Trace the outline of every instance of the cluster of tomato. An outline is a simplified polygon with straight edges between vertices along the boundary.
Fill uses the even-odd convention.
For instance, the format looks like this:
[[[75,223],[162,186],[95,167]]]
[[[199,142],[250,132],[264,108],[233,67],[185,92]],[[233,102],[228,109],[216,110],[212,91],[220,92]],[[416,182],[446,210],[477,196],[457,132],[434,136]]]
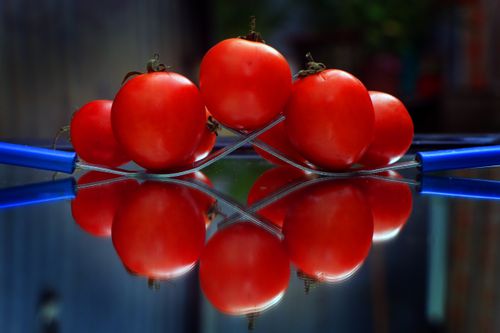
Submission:
[[[258,211],[259,216],[282,230],[283,240],[252,223],[241,221],[222,227],[204,244],[211,214],[217,211],[214,199],[199,191],[168,182],[145,182],[140,184],[130,179],[104,185],[82,189],[72,203],[72,211],[75,221],[86,231],[95,236],[111,237],[117,254],[129,272],[155,280],[171,279],[184,275],[199,262],[200,285],[207,298],[216,308],[225,313],[238,315],[259,312],[274,304],[284,295],[289,283],[291,262],[307,283],[340,281],[352,275],[367,257],[373,241],[379,241],[395,236],[407,221],[412,209],[412,195],[408,184],[366,178],[320,181],[299,189]],[[248,205],[253,204],[288,187],[311,180],[311,175],[289,166],[280,166],[265,171],[256,181],[248,193]],[[112,179],[112,175],[90,172],[79,179],[78,184],[82,185]],[[200,172],[189,175],[207,186],[212,186],[210,179]],[[390,172],[386,176],[395,178],[400,177],[396,172]]]
[[[194,162],[208,155],[215,143],[215,134],[211,116],[225,126],[244,132],[252,131],[263,127],[282,113],[287,118],[259,138],[297,162],[311,165],[330,170],[343,170],[355,164],[376,167],[392,163],[405,153],[413,139],[413,123],[405,107],[397,98],[385,93],[368,91],[356,77],[342,70],[326,68],[323,64],[314,62],[309,54],[307,68],[299,72],[294,83],[288,61],[275,49],[263,42],[259,34],[252,30],[247,36],[223,40],[208,51],[201,62],[199,88],[186,77],[170,71],[154,57],[148,64],[146,73],[133,72],[112,101],[94,101],[82,107],[74,116],[71,123],[71,140],[78,155],[87,162],[116,167],[130,160],[151,171],[187,169]],[[259,150],[266,159],[276,162],[275,158]]]

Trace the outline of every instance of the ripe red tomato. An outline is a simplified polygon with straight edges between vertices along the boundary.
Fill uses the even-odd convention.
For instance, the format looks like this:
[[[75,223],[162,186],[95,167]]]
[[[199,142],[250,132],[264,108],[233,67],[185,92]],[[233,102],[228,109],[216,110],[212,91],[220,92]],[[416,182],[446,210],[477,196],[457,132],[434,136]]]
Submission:
[[[189,188],[188,190],[195,203],[203,214],[205,220],[205,224],[206,228],[208,228],[216,213],[215,211],[216,201],[213,197],[202,192],[198,190]],[[189,180],[195,180],[202,183],[208,187],[213,188],[213,184],[209,178],[205,174],[200,171],[193,173],[189,174],[179,177],[180,179]]]
[[[286,117],[285,124],[288,137],[291,143],[305,159],[318,166],[328,169],[344,169],[357,162],[373,138],[374,120],[374,113],[368,92],[361,82],[349,73],[339,70],[328,69],[299,79],[294,83],[292,93],[285,111]]]
[[[207,109],[206,112],[206,125],[203,131],[203,133],[199,143],[196,149],[191,157],[186,161],[186,165],[191,164],[204,158],[211,152],[216,142],[217,134],[215,128],[211,128],[211,124],[209,118],[210,120],[211,115]]]
[[[155,279],[170,279],[183,275],[193,267],[198,259],[204,245],[205,237],[205,228],[203,216],[191,197],[187,188],[169,183],[155,182],[145,182],[138,188],[124,205],[119,209],[112,227],[112,236],[113,244],[120,258],[127,269],[133,273]]]
[[[301,191],[301,195],[289,209],[285,218],[283,227],[284,241],[291,261],[303,274],[319,281],[339,281],[352,275],[361,265],[367,256],[372,243],[373,229],[372,214],[363,195],[354,185],[347,181],[335,180],[313,185]]]
[[[70,125],[70,133],[71,141],[75,151],[81,159],[89,163],[98,164],[114,167],[126,163],[130,160],[117,142],[113,134],[111,123],[111,115],[112,101],[108,100],[95,100],[86,104],[74,113]]]
[[[409,184],[370,178],[360,178],[359,181],[360,188],[363,192],[371,209],[374,223],[374,230],[373,241],[378,242],[388,240],[397,236],[406,223],[412,212],[412,193]],[[402,178],[396,171],[389,171],[380,175],[395,178]]]
[[[288,166],[280,166],[266,171],[257,179],[251,188],[248,195],[248,206],[271,195],[279,191],[287,186],[300,180],[305,180],[309,177],[304,172],[296,168]],[[258,211],[258,214],[266,218],[275,225],[281,228],[287,211],[289,207],[297,196],[295,192],[294,192],[273,203]]]
[[[403,103],[393,96],[382,92],[370,91],[369,93],[372,101],[375,113],[375,132],[373,140],[363,155],[359,162],[364,165],[370,167],[379,167],[391,164],[398,160],[406,153],[412,142],[414,131],[413,123],[411,118]]]
[[[238,222],[219,231],[208,241],[200,259],[199,275],[201,288],[207,298],[213,306],[223,313],[235,315],[242,315],[260,312],[275,304],[280,300],[288,286],[290,271],[288,258],[280,240],[266,231],[248,222]]]
[[[152,170],[159,170],[170,169],[183,166],[194,153],[199,144],[205,128],[205,109],[197,87],[190,81],[182,75],[172,72],[153,72],[134,77],[124,84],[117,94],[113,103],[112,112],[112,122],[113,130],[118,141],[132,160],[144,168]]]
[[[307,162],[297,151],[291,144],[287,136],[284,123],[283,122],[278,124],[258,137],[258,139],[262,141],[271,146],[282,153],[291,160],[300,164],[304,164]],[[289,165],[284,162],[270,154],[255,146],[254,147],[255,151],[261,156],[270,162],[274,164],[281,165]]]
[[[127,179],[103,185],[81,189],[78,190],[76,197],[71,203],[72,215],[75,221],[83,230],[92,235],[98,237],[110,237],[112,224],[117,210],[126,200],[127,196],[131,194],[139,185],[135,180]],[[115,175],[91,171],[79,178],[78,185],[90,184],[112,179],[118,177]]]
[[[252,130],[262,127],[275,118],[283,109],[290,94],[292,78],[289,66],[285,58],[275,49],[263,43],[237,38],[230,38],[222,41],[211,48],[205,55],[201,63],[200,76],[200,89],[206,106],[217,120],[226,126],[237,129]]]

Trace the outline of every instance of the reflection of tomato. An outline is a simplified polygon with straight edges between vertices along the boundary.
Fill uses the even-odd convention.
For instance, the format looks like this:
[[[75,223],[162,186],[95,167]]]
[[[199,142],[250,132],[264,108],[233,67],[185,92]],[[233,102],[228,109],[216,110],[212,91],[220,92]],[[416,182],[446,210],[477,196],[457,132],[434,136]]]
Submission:
[[[213,197],[198,190],[189,188],[188,190],[190,194],[202,213],[205,219],[205,224],[207,228],[211,222],[214,217],[215,213],[215,209],[216,201]],[[195,180],[200,183],[205,185],[208,187],[213,188],[213,185],[211,181],[205,174],[200,171],[194,173],[188,174],[178,178],[185,180]]]
[[[270,46],[259,42],[235,38],[231,38],[219,42],[208,51],[203,58],[200,70],[200,88],[205,104],[215,118],[226,126],[237,129],[253,130],[262,127],[268,123],[280,113],[285,105],[291,90],[292,78],[289,66],[285,58],[276,50]]]
[[[288,139],[287,135],[285,131],[285,126],[283,122],[278,124],[258,137],[258,139],[271,146],[293,161],[304,165],[306,161],[297,151],[291,144]],[[255,146],[254,147],[255,151],[261,156],[270,162],[274,164],[283,165],[289,165],[284,162],[270,154]]]
[[[349,73],[339,70],[329,69],[294,81],[292,92],[285,110],[286,117],[285,122],[286,132],[291,143],[305,159],[316,165],[329,169],[344,169],[357,162],[372,140],[374,127],[374,110],[368,92],[361,82]]]
[[[291,260],[302,273],[320,281],[338,281],[351,275],[362,263],[368,254],[371,245],[373,233],[373,224],[371,212],[362,194],[355,186],[348,182],[335,180],[316,184],[301,191],[301,195],[289,209],[283,225],[284,240]]]
[[[132,192],[137,188],[138,184],[135,180],[128,179],[119,181],[112,183],[88,188],[80,189],[77,193],[77,197],[71,202],[72,215],[76,223],[84,230],[93,236],[102,237],[110,237],[113,220],[116,212],[119,207]],[[88,172],[78,179],[78,185],[94,183],[112,179],[117,177],[116,175],[94,172]]]
[[[249,314],[259,312],[278,302],[284,293],[288,285],[290,271],[288,259],[279,239],[249,222],[238,222],[219,231],[208,241],[200,259],[200,284],[205,295],[214,307],[224,313],[236,315]]]
[[[414,131],[412,119],[402,102],[393,96],[380,92],[370,91],[369,93],[372,101],[375,113],[375,130],[373,139],[358,163],[371,167],[378,167],[387,165],[395,162],[403,156],[411,145]]]
[[[194,267],[204,245],[205,231],[203,216],[191,197],[187,189],[178,185],[158,182],[145,182],[137,189],[124,206],[117,213],[112,229],[112,238],[114,246],[124,265],[133,273],[155,279],[169,279],[182,275]]]
[[[383,241],[395,237],[406,223],[412,211],[412,195],[411,190],[408,184],[369,178],[360,178],[359,183],[360,187],[366,197],[372,212],[374,224],[374,230],[373,241]],[[382,175],[397,178],[402,178],[396,171],[388,171]]]
[[[249,192],[248,197],[248,204],[250,205],[274,193],[279,192],[279,190],[300,180],[305,180],[307,176],[302,170],[292,167],[281,166],[266,171],[256,180]],[[260,215],[266,218],[278,227],[282,227],[284,218],[288,208],[291,203],[296,196],[293,192],[285,197],[273,203],[258,211]]]

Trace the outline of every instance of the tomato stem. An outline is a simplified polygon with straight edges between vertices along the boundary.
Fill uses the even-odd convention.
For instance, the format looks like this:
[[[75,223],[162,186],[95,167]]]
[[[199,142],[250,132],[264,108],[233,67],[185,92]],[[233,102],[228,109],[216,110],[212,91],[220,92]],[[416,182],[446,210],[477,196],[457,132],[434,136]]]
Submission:
[[[256,31],[256,16],[252,15],[251,17],[250,15],[250,22],[249,27],[250,25],[249,33],[245,36],[239,36],[239,38],[251,41],[265,43],[260,33]]]
[[[164,64],[159,62],[159,54],[155,53],[152,58],[148,60],[146,67],[147,71],[147,73],[160,72],[165,72],[172,66],[167,66]],[[143,72],[135,71],[131,71],[126,74],[121,83],[122,85],[132,76],[144,74]]]
[[[149,289],[154,290],[159,290],[160,289],[160,285],[159,281],[153,278],[149,278],[148,281],[148,285]]]
[[[303,69],[299,71],[296,75],[296,76],[301,78],[306,77],[310,75],[316,74],[325,70],[327,68],[326,67],[323,63],[315,62],[310,52],[308,52],[305,56],[307,61],[306,65],[306,69]]]
[[[57,142],[62,134],[68,132],[69,134],[70,129],[70,125],[66,125],[61,127],[56,134],[56,135],[53,140],[52,147],[52,149],[56,149],[57,143]]]
[[[207,122],[207,128],[217,136],[218,136],[218,132],[221,128],[220,124],[211,116],[209,116]]]
[[[255,328],[255,323],[256,319],[259,315],[261,313],[257,312],[253,312],[246,315],[248,323],[248,329],[249,331],[253,331]]]
[[[298,270],[297,273],[297,277],[304,282],[304,292],[307,296],[309,294],[311,289],[315,288],[318,284],[319,283],[317,279],[306,274],[300,270]]]

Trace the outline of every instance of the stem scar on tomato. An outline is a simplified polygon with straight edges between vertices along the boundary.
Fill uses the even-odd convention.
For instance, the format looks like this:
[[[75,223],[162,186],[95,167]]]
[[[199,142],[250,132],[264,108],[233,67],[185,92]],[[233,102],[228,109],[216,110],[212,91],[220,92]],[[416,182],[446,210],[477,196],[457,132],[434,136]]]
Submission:
[[[159,55],[160,54],[157,53],[153,54],[152,58],[148,60],[146,67],[147,73],[160,72],[166,72],[168,68],[169,70],[172,66],[167,66],[164,64],[159,62]],[[132,76],[144,74],[144,72],[136,71],[131,71],[126,74],[121,83],[122,85]]]
[[[256,31],[256,16],[252,15],[251,17],[250,15],[250,28],[248,34],[245,36],[239,36],[238,38],[244,39],[250,41],[265,43],[260,33]]]
[[[305,56],[307,60],[306,67],[306,69],[303,69],[298,72],[295,76],[301,78],[306,77],[310,75],[316,74],[325,70],[326,68],[325,64],[319,62],[315,62],[310,51]]]

